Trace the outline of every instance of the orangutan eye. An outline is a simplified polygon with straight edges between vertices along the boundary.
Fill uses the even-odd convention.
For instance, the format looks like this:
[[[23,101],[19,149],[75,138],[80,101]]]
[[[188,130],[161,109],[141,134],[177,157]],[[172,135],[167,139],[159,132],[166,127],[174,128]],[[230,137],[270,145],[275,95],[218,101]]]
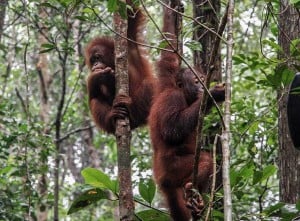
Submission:
[[[182,88],[183,87],[183,83],[182,82],[178,82],[176,83],[179,88]]]

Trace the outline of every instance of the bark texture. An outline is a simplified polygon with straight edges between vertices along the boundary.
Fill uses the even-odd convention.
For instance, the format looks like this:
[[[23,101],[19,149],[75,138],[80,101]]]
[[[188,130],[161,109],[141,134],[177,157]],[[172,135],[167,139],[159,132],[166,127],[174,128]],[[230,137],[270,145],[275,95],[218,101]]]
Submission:
[[[1,43],[1,38],[3,34],[3,30],[5,18],[7,3],[8,5],[8,0],[0,0],[0,41]]]
[[[279,168],[280,190],[280,200],[287,203],[295,203],[300,197],[300,151],[294,148],[294,147],[289,134],[288,124],[286,111],[287,107],[287,96],[288,86],[283,89],[278,91],[278,110],[279,116],[278,116],[279,150]],[[282,65],[296,72],[295,65],[299,65],[300,62],[296,60],[291,55],[290,49],[291,41],[300,37],[300,20],[299,11],[291,5],[288,0],[280,0],[279,25],[279,43],[283,50],[283,52],[279,54],[279,58],[285,61]],[[299,49],[299,44],[294,46]]]
[[[43,134],[48,135],[50,134],[48,125],[49,123],[49,110],[50,112],[49,103],[49,95],[48,93],[50,84],[52,79],[49,73],[48,58],[46,53],[38,53],[38,59],[36,67],[39,77],[40,83],[40,116],[41,120],[44,124]],[[46,172],[43,172],[38,179],[38,189],[40,200],[38,205],[37,218],[38,221],[46,221],[48,216],[48,209],[46,201],[47,197],[48,189],[48,182]],[[40,32],[38,35],[38,44],[42,50],[41,44],[42,45],[48,42]],[[43,7],[39,7],[39,15],[41,19],[45,19],[47,17],[47,13]],[[47,167],[47,159],[44,157],[41,157],[41,166]],[[47,31],[45,27],[44,28],[41,23],[42,28],[39,30],[45,34]],[[46,147],[41,147],[40,155],[43,156],[43,149],[41,149]]]
[[[130,127],[129,119],[128,117],[125,119],[118,119],[116,123],[116,132],[115,134],[117,142],[118,153],[118,174],[120,190],[119,191],[119,213],[121,221],[128,221],[133,220],[134,216],[134,206],[132,189],[131,172],[130,149],[131,132]],[[128,67],[128,51],[127,40],[120,36],[127,36],[127,20],[121,18],[121,16],[116,12],[114,18],[115,31],[121,35],[115,35],[115,52],[116,82],[116,94],[129,95],[129,90]]]
[[[212,30],[212,31],[209,30],[206,28],[195,23],[195,25],[197,28],[194,34],[194,40],[199,42],[202,47],[202,51],[194,51],[194,63],[196,67],[202,67],[203,71],[207,73],[209,67],[208,66],[212,52],[212,51],[216,36],[213,32],[217,32],[220,21],[219,20],[220,10],[221,6],[219,0],[212,1],[202,0],[193,0],[194,6],[194,18],[199,22]],[[217,53],[215,61],[213,66],[213,76],[212,74],[214,80],[221,80],[221,58],[220,53]]]

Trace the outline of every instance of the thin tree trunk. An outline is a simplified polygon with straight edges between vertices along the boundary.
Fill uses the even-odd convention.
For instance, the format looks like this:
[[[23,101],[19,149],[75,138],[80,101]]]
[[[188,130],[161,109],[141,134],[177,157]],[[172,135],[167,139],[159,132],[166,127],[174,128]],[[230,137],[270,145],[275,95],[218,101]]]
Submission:
[[[134,216],[134,206],[132,189],[131,172],[130,149],[131,131],[130,129],[129,118],[124,119],[118,119],[116,123],[116,131],[115,133],[117,142],[118,166],[118,173],[120,190],[119,193],[119,206],[120,220],[125,221],[129,221],[133,220]],[[129,84],[128,73],[128,59],[127,40],[119,36],[120,35],[115,35],[115,46],[116,88],[116,94],[122,94],[129,95],[129,89],[128,82]],[[116,32],[123,36],[127,36],[127,20],[121,18],[121,16],[116,12],[114,16],[114,23]]]
[[[48,67],[48,59],[46,54],[38,54],[37,68],[36,66],[40,81],[40,117],[45,126],[42,134],[49,135],[49,129],[47,126],[49,122],[49,113],[48,94],[48,90],[51,79],[49,74]],[[38,180],[38,189],[40,200],[38,205],[37,218],[38,221],[46,221],[48,214],[48,209],[46,203],[43,203],[47,196],[47,177],[45,171],[40,176]],[[47,41],[42,34],[38,33],[38,45],[40,46],[43,44],[47,43]],[[46,18],[47,15],[44,8],[41,6],[39,13],[40,18]],[[47,166],[47,158],[41,158],[41,167]],[[42,148],[40,151],[42,157]],[[44,28],[41,29],[45,32]]]
[[[59,183],[60,165],[60,156],[62,149],[61,133],[61,129],[63,116],[63,109],[65,105],[65,101],[67,82],[67,61],[69,53],[68,51],[64,51],[62,52],[58,50],[57,51],[59,57],[61,69],[61,93],[59,103],[58,103],[56,116],[55,123],[55,139],[56,153],[54,163],[55,161],[54,176],[54,221],[59,221],[59,191],[60,187]],[[70,29],[66,29],[64,35],[64,40],[67,46],[69,44],[69,40],[72,28],[71,22],[70,24],[67,16],[65,19],[66,25]]]
[[[294,148],[293,144],[290,137],[288,128],[286,111],[287,103],[287,95],[288,87],[286,87],[278,91],[278,107],[279,117],[278,121],[279,145],[279,169],[280,191],[280,200],[287,203],[296,203],[300,196],[300,151]],[[280,65],[280,68],[285,67],[296,72],[294,64],[300,66],[300,62],[291,56],[290,49],[291,41],[300,37],[300,18],[299,11],[291,5],[288,0],[280,0],[279,25],[279,44],[284,51],[277,56],[281,59],[284,59],[286,62]],[[299,51],[299,43],[297,47]]]
[[[202,47],[202,51],[194,51],[194,63],[195,67],[200,67],[203,69],[204,73],[208,73],[212,67],[208,67],[212,54],[214,44],[215,44],[216,35],[210,31],[203,27],[196,24],[194,25],[198,28],[194,32],[194,40],[200,43]],[[193,8],[194,18],[201,23],[205,24],[208,27],[216,32],[217,32],[218,28],[220,22],[218,17],[220,13],[220,0],[209,1],[205,0],[194,0],[193,3]],[[212,75],[214,79],[220,81],[221,79],[221,60],[220,49],[219,51],[215,56],[213,66],[213,71]]]
[[[202,69],[206,67],[211,67],[216,64],[217,66],[221,63],[217,62],[220,57],[220,44],[221,40],[220,37],[223,34],[226,24],[227,19],[228,5],[220,22],[220,24],[214,24],[219,27],[214,28],[206,26],[212,30],[214,29],[218,31],[212,34],[210,30],[209,32],[214,36],[209,36],[205,38],[197,38],[198,33],[204,31],[200,28],[194,32],[194,36],[202,45],[206,45],[206,47],[211,47],[206,51],[210,51],[209,56],[195,52],[194,57],[194,65],[199,68]],[[203,98],[201,103],[201,107],[199,111],[199,117],[197,127],[197,133],[196,150],[194,162],[193,177],[193,185],[197,187],[197,182],[198,166],[200,157],[201,149],[204,143],[203,138],[202,130],[203,128],[204,118],[208,96],[209,96],[208,91],[205,90],[203,94]],[[194,5],[194,16],[199,17],[206,16],[201,14],[195,14],[204,12],[209,13],[210,11],[201,10],[196,7],[202,7],[207,6],[208,2],[201,2],[201,4],[199,3]],[[203,83],[209,88],[211,79],[214,69],[212,68],[206,68],[206,82]],[[212,8],[213,15],[215,16],[214,20],[218,20],[216,10]],[[221,122],[224,128],[222,116],[221,117]],[[209,30],[205,29],[205,36]],[[218,71],[219,71],[221,77],[221,66]],[[209,132],[210,136],[216,136],[210,134],[213,132]],[[218,174],[218,178],[221,178],[220,174]],[[216,183],[221,183],[220,179]],[[214,4],[218,5],[217,0]],[[211,129],[215,131],[217,129],[213,128]],[[223,151],[218,150],[219,153]],[[209,140],[214,140],[213,138]],[[211,6],[211,3],[208,4]]]
[[[232,200],[230,182],[230,129],[231,113],[230,109],[231,105],[231,87],[232,65],[233,43],[233,26],[234,4],[234,0],[229,0],[228,5],[228,9],[227,32],[227,44],[226,67],[226,82],[225,105],[225,110],[224,121],[225,127],[222,134],[222,148],[223,160],[222,171],[223,179],[224,201],[224,221],[232,221]]]
[[[177,38],[177,44],[176,48],[178,52],[178,54],[183,55],[183,44],[182,27],[182,15],[178,14],[177,13],[176,20],[176,29],[175,33]],[[173,6],[171,7],[180,11],[180,7],[182,7],[182,5],[181,0],[171,0]],[[167,0],[163,1],[167,4],[168,4],[168,2]]]
[[[0,0],[0,41],[1,43],[1,39],[3,34],[3,30],[5,17],[6,11],[6,7],[8,3],[8,0]]]

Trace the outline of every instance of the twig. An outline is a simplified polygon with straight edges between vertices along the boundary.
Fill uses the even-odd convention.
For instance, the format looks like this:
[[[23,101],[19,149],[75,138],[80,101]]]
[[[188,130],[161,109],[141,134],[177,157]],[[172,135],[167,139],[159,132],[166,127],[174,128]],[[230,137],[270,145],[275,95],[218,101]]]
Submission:
[[[209,204],[207,209],[207,213],[206,216],[205,221],[208,221],[209,219],[210,213],[212,209],[213,205],[214,195],[215,191],[216,179],[217,170],[216,153],[216,148],[218,140],[220,136],[217,133],[214,140],[213,151],[213,174],[211,187],[210,194]]]
[[[16,94],[19,99],[21,103],[21,105],[25,114],[27,115],[27,110],[25,102],[20,93],[18,89],[19,88],[15,88],[15,90]]]
[[[55,142],[61,142],[66,139],[70,137],[72,135],[76,133],[83,132],[81,131],[89,130],[95,127],[96,126],[91,125],[91,126],[84,127],[82,128],[78,128],[71,131],[64,135],[65,136],[60,137],[60,138],[59,140],[55,140]]]

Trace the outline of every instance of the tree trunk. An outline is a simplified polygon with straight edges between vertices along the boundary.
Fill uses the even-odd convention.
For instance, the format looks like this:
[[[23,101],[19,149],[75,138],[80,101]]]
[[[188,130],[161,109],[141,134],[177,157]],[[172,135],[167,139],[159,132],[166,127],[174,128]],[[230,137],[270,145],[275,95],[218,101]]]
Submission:
[[[116,130],[115,134],[117,142],[118,168],[118,174],[120,190],[119,191],[119,212],[121,221],[129,221],[133,220],[134,216],[134,206],[132,188],[131,171],[130,148],[131,133],[129,121],[128,117],[124,119],[117,119],[116,124]],[[120,14],[116,11],[114,18],[115,31],[121,35],[115,34],[115,63],[116,71],[115,69],[116,83],[116,95],[120,94],[129,95],[129,89],[128,66],[128,51],[127,40],[120,36],[127,36],[127,20],[121,18]]]
[[[300,154],[299,150],[295,149],[291,140],[288,127],[286,111],[287,105],[287,95],[288,87],[286,87],[278,91],[278,110],[279,116],[278,120],[279,146],[279,168],[280,190],[280,200],[287,203],[295,203],[300,197],[300,158]],[[294,65],[299,65],[300,62],[291,57],[290,48],[291,41],[300,37],[300,25],[299,12],[291,5],[290,5],[288,0],[280,0],[279,27],[279,44],[284,51],[277,56],[287,62],[280,64],[296,72]],[[299,44],[298,49],[299,51]]]
[[[8,1],[9,0],[0,0],[0,43],[1,41],[1,40],[3,33],[4,22],[5,18],[6,8]]]
[[[197,24],[194,25],[198,27],[197,28],[194,33],[194,40],[200,43],[202,47],[202,51],[194,51],[194,65],[197,67],[202,67],[205,74],[209,69],[208,65],[212,54],[212,51],[216,36],[216,34],[210,31],[206,28]],[[215,32],[217,32],[218,28],[220,22],[218,17],[220,13],[220,0],[211,1],[203,0],[196,0],[192,2],[194,5],[193,9],[194,13],[194,18],[201,23]],[[221,79],[221,57],[220,53],[217,53],[213,67],[213,79],[220,81]]]
[[[224,197],[224,221],[232,221],[232,199],[230,181],[230,133],[231,111],[231,98],[232,66],[233,44],[234,43],[233,38],[233,26],[234,4],[234,0],[228,0],[228,8],[227,31],[227,43],[226,66],[226,84],[224,120],[225,128],[223,128],[222,137],[222,152],[223,156],[222,159],[223,163],[222,168],[223,185]]]
[[[42,134],[49,135],[49,130],[48,126],[49,122],[49,116],[48,91],[51,80],[49,73],[48,66],[48,61],[47,54],[43,53],[44,54],[38,54],[38,60],[36,66],[40,81],[40,116],[41,120],[45,126]],[[47,199],[47,179],[46,172],[43,172],[38,179],[38,189],[40,200],[38,205],[37,218],[38,221],[46,221],[48,216],[48,211],[47,204],[43,202]],[[43,149],[40,149],[41,163],[40,167],[44,167],[47,168],[47,156],[45,157],[43,153]],[[43,35],[40,32],[38,35],[38,43],[41,51],[41,45],[47,43],[47,41]],[[39,15],[42,19],[47,17],[47,15],[44,8],[40,6],[39,11]],[[40,28],[45,34],[46,28]],[[44,146],[40,148],[45,148]]]

